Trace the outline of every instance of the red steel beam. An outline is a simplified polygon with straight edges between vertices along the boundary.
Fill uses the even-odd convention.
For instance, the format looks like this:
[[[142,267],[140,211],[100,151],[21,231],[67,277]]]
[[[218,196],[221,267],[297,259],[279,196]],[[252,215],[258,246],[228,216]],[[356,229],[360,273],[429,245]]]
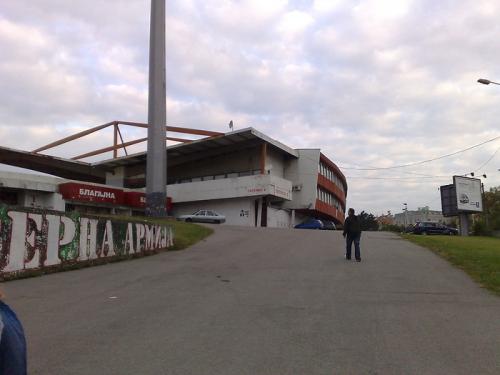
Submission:
[[[141,138],[136,140],[135,140],[124,143],[117,145],[103,148],[90,152],[73,157],[71,160],[77,160],[97,155],[111,151],[114,151],[120,148],[132,145],[143,142],[147,140],[147,138]],[[181,138],[167,137],[164,139],[168,140],[186,143],[192,142],[192,140],[183,139]]]
[[[166,131],[170,131],[178,133],[190,134],[194,135],[215,136],[223,135],[224,133],[205,130],[199,129],[187,128],[168,126],[166,126]],[[148,128],[148,124],[142,123],[122,121],[116,121],[120,124],[121,124],[138,127],[143,128]]]
[[[64,138],[60,140],[56,141],[32,151],[33,153],[37,153],[46,150],[63,144],[82,137],[90,134],[115,124],[117,123],[116,121],[112,121],[112,122],[107,123],[78,133]]]

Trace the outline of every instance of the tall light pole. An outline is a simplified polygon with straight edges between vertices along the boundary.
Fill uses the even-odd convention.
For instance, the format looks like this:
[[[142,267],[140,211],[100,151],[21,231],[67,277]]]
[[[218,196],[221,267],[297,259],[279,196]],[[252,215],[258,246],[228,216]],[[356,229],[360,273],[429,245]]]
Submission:
[[[165,60],[165,0],[151,0],[150,37],[149,70],[148,124],[147,157],[146,180],[146,216],[158,217],[162,217],[166,216],[166,199],[167,163],[165,137],[166,115],[166,83]]]
[[[404,209],[403,209],[405,212],[405,231],[407,226],[408,226],[407,211],[407,203],[403,203],[404,207]]]

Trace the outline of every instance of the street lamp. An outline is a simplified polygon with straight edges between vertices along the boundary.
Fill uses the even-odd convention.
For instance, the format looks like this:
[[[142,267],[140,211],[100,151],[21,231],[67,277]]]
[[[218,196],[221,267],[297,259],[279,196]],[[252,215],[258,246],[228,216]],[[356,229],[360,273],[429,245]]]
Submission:
[[[407,226],[408,226],[407,213],[407,203],[403,203],[404,207],[405,206],[403,210],[405,211],[405,231]]]
[[[491,81],[487,79],[486,79],[481,78],[477,80],[477,82],[482,84],[489,85],[490,83],[493,84],[500,85],[500,83],[499,83],[492,81]]]

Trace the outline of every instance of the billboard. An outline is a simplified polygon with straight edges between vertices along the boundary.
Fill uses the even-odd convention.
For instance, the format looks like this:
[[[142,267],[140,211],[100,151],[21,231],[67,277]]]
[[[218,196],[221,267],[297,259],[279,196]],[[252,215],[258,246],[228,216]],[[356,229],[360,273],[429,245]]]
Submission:
[[[442,213],[444,217],[458,216],[457,202],[455,186],[454,184],[445,185],[440,187],[441,199]]]
[[[483,212],[481,185],[481,181],[477,179],[459,176],[453,176],[456,195],[457,208],[459,212]]]

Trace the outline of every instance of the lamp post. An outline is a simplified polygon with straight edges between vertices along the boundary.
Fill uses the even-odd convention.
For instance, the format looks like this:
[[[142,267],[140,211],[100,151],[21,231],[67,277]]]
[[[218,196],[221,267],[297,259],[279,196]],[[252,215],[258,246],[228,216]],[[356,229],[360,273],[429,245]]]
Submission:
[[[491,81],[487,79],[485,79],[481,78],[477,80],[477,82],[483,84],[487,85],[491,84],[500,85],[500,83],[499,83],[492,81]]]
[[[403,203],[404,207],[403,209],[405,213],[405,220],[404,218],[405,226],[405,231],[408,225],[407,212],[407,203]]]

